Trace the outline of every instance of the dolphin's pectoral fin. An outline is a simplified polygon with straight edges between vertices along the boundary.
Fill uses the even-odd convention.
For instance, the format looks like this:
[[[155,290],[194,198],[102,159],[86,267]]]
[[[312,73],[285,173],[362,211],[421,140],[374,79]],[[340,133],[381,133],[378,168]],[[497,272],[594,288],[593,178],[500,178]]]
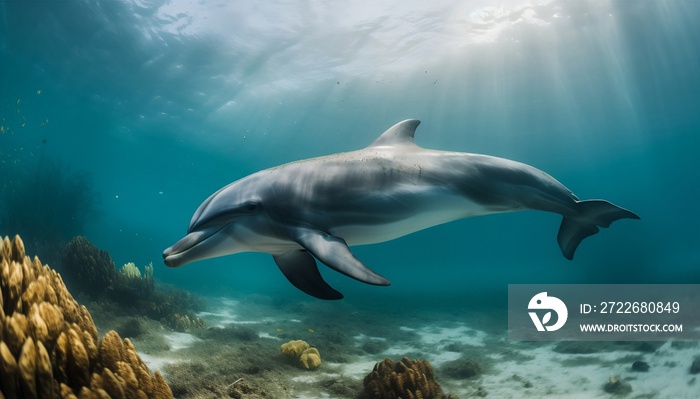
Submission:
[[[368,284],[385,286],[390,285],[389,281],[368,268],[353,255],[346,243],[343,239],[320,231],[312,230],[308,230],[297,236],[297,242],[305,248],[312,255],[329,267],[348,276]]]
[[[608,228],[612,222],[623,218],[636,219],[641,219],[635,213],[619,207],[607,201],[601,200],[587,200],[576,202],[575,207],[578,214],[576,217],[564,217],[560,227],[557,239],[561,250],[564,256],[569,260],[573,259],[575,251],[580,243],[587,237],[595,234],[599,231],[599,227]]]
[[[274,260],[282,272],[291,284],[305,293],[320,299],[329,300],[343,299],[343,295],[334,289],[324,281],[318,269],[314,259],[306,250],[293,250],[280,255],[273,256]]]

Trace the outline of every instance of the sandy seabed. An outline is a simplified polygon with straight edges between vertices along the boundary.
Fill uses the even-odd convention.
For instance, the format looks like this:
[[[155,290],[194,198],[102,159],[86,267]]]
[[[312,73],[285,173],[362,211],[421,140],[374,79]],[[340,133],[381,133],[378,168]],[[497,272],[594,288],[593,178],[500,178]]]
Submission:
[[[151,369],[162,371],[177,398],[357,398],[363,390],[363,379],[379,361],[389,357],[397,361],[404,356],[429,360],[436,371],[436,378],[446,393],[457,397],[526,398],[700,398],[700,375],[689,372],[692,362],[700,353],[700,345],[696,342],[617,343],[613,342],[541,343],[509,341],[501,312],[388,309],[384,310],[355,307],[346,303],[313,302],[283,303],[264,296],[253,295],[239,298],[209,298],[207,311],[197,315],[205,321],[205,327],[185,332],[175,332],[155,322],[143,320],[144,327],[132,339],[141,356]],[[323,363],[319,369],[311,371],[303,369],[280,353],[279,345],[293,339],[302,339],[320,351]],[[631,366],[637,360],[648,365],[648,371],[635,371]],[[622,383],[611,387],[610,380]]]

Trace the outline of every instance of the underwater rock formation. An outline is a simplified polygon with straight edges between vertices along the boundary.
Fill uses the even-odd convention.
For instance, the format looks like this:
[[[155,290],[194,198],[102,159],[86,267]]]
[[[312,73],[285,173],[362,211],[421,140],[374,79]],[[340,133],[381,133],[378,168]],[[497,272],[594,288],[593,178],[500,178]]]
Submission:
[[[171,389],[157,371],[153,377],[129,340],[122,340],[116,332],[110,331],[100,341],[89,311],[75,301],[58,273],[40,262],[36,256],[32,261],[25,253],[23,241],[17,236],[11,241],[6,237],[0,244],[0,392],[4,398],[51,398],[74,399],[108,398],[131,399],[152,398],[159,399],[172,398]]]
[[[296,360],[299,366],[308,370],[313,370],[319,367],[322,363],[319,351],[315,348],[311,348],[309,344],[302,340],[293,340],[281,345],[280,349],[283,354]]]
[[[117,284],[118,272],[109,254],[106,250],[100,250],[91,243],[83,236],[77,236],[70,240],[64,250],[62,261],[62,268],[67,278],[67,284],[73,289],[83,292],[95,300],[100,297],[108,287],[113,287]]]
[[[404,357],[398,363],[388,358],[381,362],[376,364],[372,372],[364,378],[364,390],[361,398],[368,399],[457,399],[452,396],[445,396],[440,386],[435,380],[432,367],[428,361],[418,359],[414,360]]]

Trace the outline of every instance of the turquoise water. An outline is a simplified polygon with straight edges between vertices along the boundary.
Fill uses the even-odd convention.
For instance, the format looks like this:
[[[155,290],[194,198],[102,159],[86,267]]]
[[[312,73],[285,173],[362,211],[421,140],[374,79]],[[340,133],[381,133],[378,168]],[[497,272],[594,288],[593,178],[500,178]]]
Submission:
[[[45,161],[91,176],[95,209],[76,230],[110,253],[117,264],[154,262],[156,279],[196,292],[224,294],[258,293],[291,301],[308,299],[285,281],[268,254],[242,254],[194,263],[175,270],[162,265],[161,252],[185,234],[191,216],[199,204],[220,187],[253,172],[293,160],[363,148],[394,123],[407,118],[422,119],[415,142],[427,148],[490,154],[521,161],[547,171],[583,199],[604,198],[640,214],[642,221],[623,220],[582,243],[573,262],[562,258],[555,240],[561,217],[534,211],[472,218],[440,226],[386,243],[353,248],[357,258],[392,281],[392,287],[369,287],[324,268],[323,275],[352,302],[380,302],[393,297],[462,306],[484,291],[504,302],[508,283],[700,283],[699,184],[700,110],[700,30],[697,25],[700,3],[693,1],[643,2],[543,2],[542,6],[510,0],[493,7],[484,2],[375,2],[371,5],[274,2],[103,2],[79,1],[0,2],[0,169],[4,190],[13,185],[7,182]],[[52,207],[50,192],[42,204]]]

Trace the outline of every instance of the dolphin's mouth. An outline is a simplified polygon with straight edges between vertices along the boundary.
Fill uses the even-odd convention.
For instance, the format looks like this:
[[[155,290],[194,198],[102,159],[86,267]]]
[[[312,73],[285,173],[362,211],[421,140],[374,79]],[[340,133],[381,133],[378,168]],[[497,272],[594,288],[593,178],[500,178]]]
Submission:
[[[178,267],[195,260],[193,257],[187,256],[189,252],[212,237],[222,230],[226,226],[219,226],[215,227],[211,227],[189,233],[170,247],[164,250],[163,257],[165,265],[169,267]]]

